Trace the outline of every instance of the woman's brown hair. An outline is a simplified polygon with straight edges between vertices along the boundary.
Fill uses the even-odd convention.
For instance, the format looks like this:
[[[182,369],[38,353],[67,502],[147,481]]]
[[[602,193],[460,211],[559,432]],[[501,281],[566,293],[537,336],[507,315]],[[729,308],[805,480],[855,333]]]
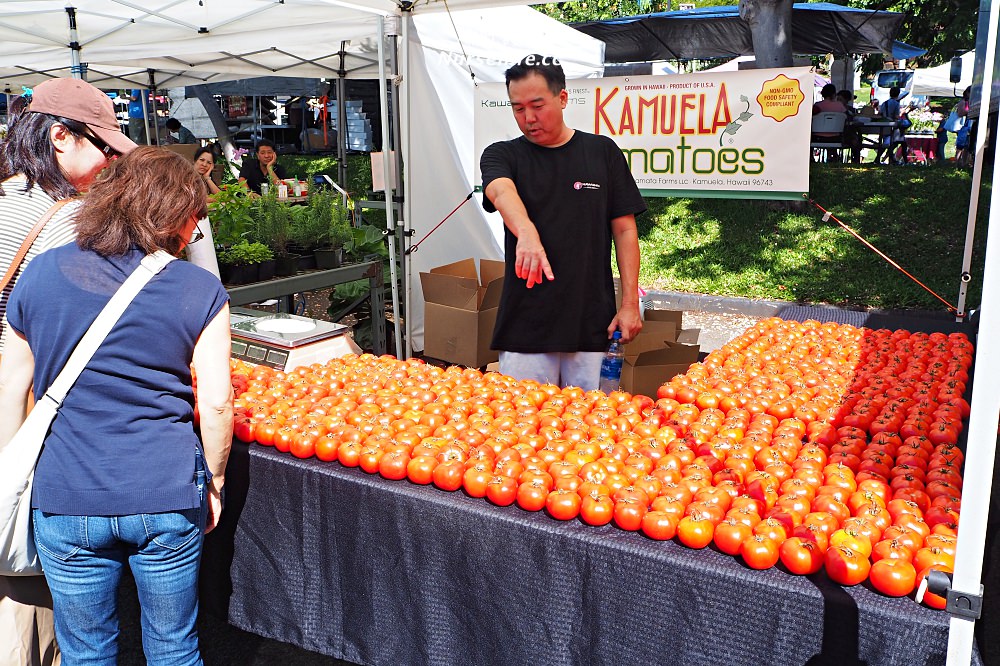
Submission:
[[[100,174],[87,193],[76,217],[77,244],[82,248],[91,250],[103,256],[118,256],[126,254],[132,247],[138,247],[148,254],[160,249],[176,255],[188,239],[181,237],[192,216],[205,217],[207,213],[203,179],[195,170],[193,164],[179,155],[161,148],[141,146],[113,162]]]

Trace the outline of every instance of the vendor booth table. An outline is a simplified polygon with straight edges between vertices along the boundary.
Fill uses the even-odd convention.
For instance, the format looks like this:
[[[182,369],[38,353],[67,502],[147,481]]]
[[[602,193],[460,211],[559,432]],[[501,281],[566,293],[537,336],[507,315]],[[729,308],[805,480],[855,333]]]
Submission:
[[[609,526],[594,528],[577,521],[562,523],[543,515],[406,482],[390,481],[341,464],[297,459],[270,448],[236,442],[227,475],[227,504],[220,527],[207,537],[202,579],[202,605],[242,629],[360,664],[714,664],[944,664],[949,616],[919,606],[910,599],[887,599],[863,585],[842,589],[821,575],[800,578],[776,569],[752,571],[738,559],[712,550],[692,551],[674,542],[659,542]]]

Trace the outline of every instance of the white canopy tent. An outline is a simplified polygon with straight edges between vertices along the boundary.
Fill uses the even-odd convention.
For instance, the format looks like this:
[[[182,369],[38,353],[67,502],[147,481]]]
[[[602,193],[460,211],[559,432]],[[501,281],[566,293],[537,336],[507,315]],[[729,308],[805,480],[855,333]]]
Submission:
[[[961,55],[962,65],[961,80],[957,83],[951,83],[950,78],[950,62],[931,68],[914,70],[911,94],[932,97],[960,97],[965,89],[972,85],[975,56],[975,52],[971,51]]]
[[[14,0],[0,4],[0,87],[13,92],[55,76],[70,76],[75,68],[85,70],[87,80],[99,87],[169,87],[268,75],[307,76],[329,78],[394,78],[380,56],[380,26],[402,16],[402,39],[409,42],[401,65],[402,137],[406,198],[403,220],[415,239],[420,239],[473,189],[475,159],[473,143],[474,72],[479,81],[499,81],[508,66],[533,50],[559,54],[570,78],[601,75],[604,44],[524,6],[501,8],[508,0],[435,0],[412,3],[404,13],[393,0],[211,0],[163,0],[141,7],[125,0],[76,0],[70,9],[61,0]],[[407,262],[416,271],[468,257],[497,258],[502,255],[502,223],[496,215],[488,217],[476,202],[470,202]],[[408,346],[423,349],[423,301],[418,287],[408,290]]]

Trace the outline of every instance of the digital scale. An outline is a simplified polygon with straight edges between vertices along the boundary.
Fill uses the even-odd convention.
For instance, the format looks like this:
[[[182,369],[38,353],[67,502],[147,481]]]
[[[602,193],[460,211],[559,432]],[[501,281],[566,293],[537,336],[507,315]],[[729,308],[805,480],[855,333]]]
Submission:
[[[231,357],[254,364],[263,365],[283,371],[315,363],[320,363],[352,353],[358,354],[362,351],[347,334],[348,326],[285,313],[269,313],[245,308],[235,307],[230,310],[231,344]]]

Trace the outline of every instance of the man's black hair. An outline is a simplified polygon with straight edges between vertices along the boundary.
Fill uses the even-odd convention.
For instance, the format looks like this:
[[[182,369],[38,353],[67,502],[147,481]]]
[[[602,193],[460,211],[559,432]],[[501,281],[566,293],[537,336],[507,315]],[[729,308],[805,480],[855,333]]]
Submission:
[[[900,89],[898,86],[894,86],[889,89],[890,98],[897,99],[900,93]]]
[[[175,118],[170,118],[166,121],[165,125],[169,130],[176,131],[181,127],[181,123]]]
[[[537,54],[530,54],[505,71],[506,86],[509,90],[510,82],[523,80],[533,73],[537,73],[545,79],[548,88],[555,95],[559,95],[566,87],[566,81],[565,74],[558,59],[552,56],[544,56]]]
[[[270,140],[261,138],[257,142],[255,148],[258,149],[263,146],[270,147],[273,151],[277,152],[277,148],[275,143]]]

